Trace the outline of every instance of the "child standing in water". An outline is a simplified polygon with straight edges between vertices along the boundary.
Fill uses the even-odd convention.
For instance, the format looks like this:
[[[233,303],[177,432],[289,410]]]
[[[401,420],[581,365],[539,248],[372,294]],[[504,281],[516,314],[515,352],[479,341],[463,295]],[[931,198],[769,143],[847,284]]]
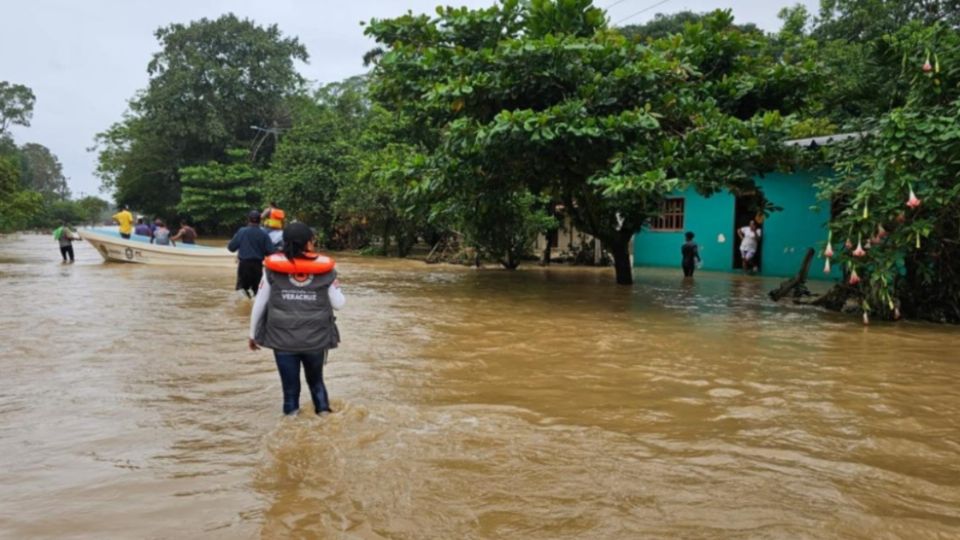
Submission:
[[[701,261],[699,253],[699,247],[693,240],[695,236],[693,232],[685,232],[686,242],[681,246],[682,262],[682,268],[685,277],[692,277],[697,266]]]

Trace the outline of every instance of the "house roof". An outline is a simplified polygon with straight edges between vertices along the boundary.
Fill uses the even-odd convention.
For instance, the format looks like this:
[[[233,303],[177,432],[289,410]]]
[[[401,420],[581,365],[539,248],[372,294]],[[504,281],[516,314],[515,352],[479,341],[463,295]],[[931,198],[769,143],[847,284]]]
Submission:
[[[832,144],[851,139],[857,139],[862,138],[868,134],[868,132],[848,132],[816,137],[790,140],[783,142],[787,146],[814,147]]]

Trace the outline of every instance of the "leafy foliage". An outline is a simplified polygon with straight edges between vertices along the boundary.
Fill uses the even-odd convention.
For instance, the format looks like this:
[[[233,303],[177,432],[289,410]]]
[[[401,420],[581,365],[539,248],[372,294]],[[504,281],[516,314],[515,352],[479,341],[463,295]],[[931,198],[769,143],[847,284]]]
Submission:
[[[45,146],[35,143],[27,143],[21,147],[20,152],[22,163],[22,174],[21,183],[28,189],[41,193],[46,200],[64,200],[69,198],[70,192],[58,158]]]
[[[227,152],[230,161],[226,163],[211,161],[204,165],[185,167],[180,170],[182,186],[182,199],[177,209],[180,213],[189,217],[197,224],[213,230],[225,231],[243,222],[248,212],[256,208],[261,199],[260,182],[262,173],[249,162],[250,152],[244,149],[232,149]]]
[[[6,81],[0,81],[0,135],[4,134],[11,125],[29,126],[32,115],[35,100],[35,96],[31,89],[23,85],[13,84]]]
[[[864,249],[837,249],[839,261],[857,275],[864,311],[893,319],[899,310],[911,317],[960,322],[960,181],[960,164],[955,157],[960,154],[960,35],[942,23],[926,26],[915,21],[885,39],[891,48],[901,53],[903,60],[899,83],[909,88],[905,104],[882,116],[866,139],[850,142],[835,150],[830,157],[835,164],[836,177],[822,182],[822,196],[829,200],[845,202],[847,207],[830,225],[834,241],[847,241]],[[935,62],[928,71],[923,65],[931,55]]]
[[[601,239],[614,252],[618,283],[631,282],[627,245],[670,191],[687,183],[706,193],[749,186],[752,176],[783,162],[780,143],[787,126],[778,110],[792,111],[804,105],[805,90],[816,73],[816,63],[808,58],[772,53],[764,36],[735,28],[729,13],[717,12],[684,27],[684,34],[635,45],[618,33],[604,29],[590,2],[549,1],[525,3],[507,1],[482,10],[439,9],[437,19],[409,15],[388,21],[373,20],[366,31],[386,48],[373,73],[373,96],[389,110],[411,119],[413,140],[422,147],[434,172],[430,188],[441,199],[452,202],[467,230],[491,230],[501,222],[546,224],[534,216],[511,220],[496,212],[465,211],[476,197],[488,197],[491,205],[527,193],[565,204],[578,227]],[[502,253],[514,249],[508,244],[493,248]],[[502,205],[519,212],[526,205]]]
[[[312,96],[299,99],[293,113],[294,127],[283,136],[266,177],[266,194],[268,199],[276,202],[293,216],[314,226],[328,239],[332,236],[335,211],[334,206],[341,183],[355,176],[359,154],[357,142],[365,128],[369,111],[365,97],[362,78],[356,78],[322,87]]]
[[[652,20],[642,24],[628,25],[618,29],[624,36],[633,41],[642,41],[659,39],[682,33],[687,25],[701,22],[707,14],[685,10],[670,14],[657,13]],[[736,25],[742,32],[756,33],[760,30],[752,23]]]
[[[286,99],[299,90],[303,81],[294,68],[294,61],[307,59],[306,49],[294,38],[285,38],[276,26],[263,27],[229,14],[215,20],[203,19],[186,25],[175,24],[159,29],[155,34],[162,47],[148,65],[150,85],[132,100],[125,118],[97,136],[99,155],[98,173],[105,188],[113,190],[118,203],[128,203],[150,213],[171,216],[181,200],[179,169],[212,161],[225,161],[230,148],[252,146],[258,133],[251,126],[274,127],[289,122]],[[272,139],[267,139],[257,154],[258,162],[267,163],[272,152]]]

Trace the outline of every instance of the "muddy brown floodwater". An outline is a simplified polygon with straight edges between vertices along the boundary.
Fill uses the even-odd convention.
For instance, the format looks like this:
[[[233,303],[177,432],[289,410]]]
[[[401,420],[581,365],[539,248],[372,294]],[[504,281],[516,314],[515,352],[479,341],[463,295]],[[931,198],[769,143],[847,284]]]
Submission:
[[[6,538],[523,538],[960,538],[960,331],[955,327],[903,323],[863,328],[856,319],[771,304],[764,298],[773,281],[705,273],[685,286],[673,271],[642,271],[634,288],[615,287],[610,269],[528,268],[515,272],[424,265],[413,261],[342,257],[339,266],[349,304],[339,317],[344,342],[326,367],[335,415],[282,418],[279,382],[270,352],[244,349],[250,302],[234,296],[232,270],[163,268],[104,263],[90,247],[78,242],[76,265],[60,266],[57,246],[48,236],[16,235],[0,239],[0,536]]]

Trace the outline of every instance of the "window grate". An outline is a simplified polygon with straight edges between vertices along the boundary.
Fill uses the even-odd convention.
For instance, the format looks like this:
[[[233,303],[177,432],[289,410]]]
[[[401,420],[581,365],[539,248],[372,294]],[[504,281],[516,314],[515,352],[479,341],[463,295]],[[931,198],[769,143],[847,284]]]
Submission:
[[[660,206],[660,212],[659,216],[653,219],[650,228],[654,231],[682,231],[684,228],[684,204],[685,200],[682,198],[670,198],[664,200]]]

